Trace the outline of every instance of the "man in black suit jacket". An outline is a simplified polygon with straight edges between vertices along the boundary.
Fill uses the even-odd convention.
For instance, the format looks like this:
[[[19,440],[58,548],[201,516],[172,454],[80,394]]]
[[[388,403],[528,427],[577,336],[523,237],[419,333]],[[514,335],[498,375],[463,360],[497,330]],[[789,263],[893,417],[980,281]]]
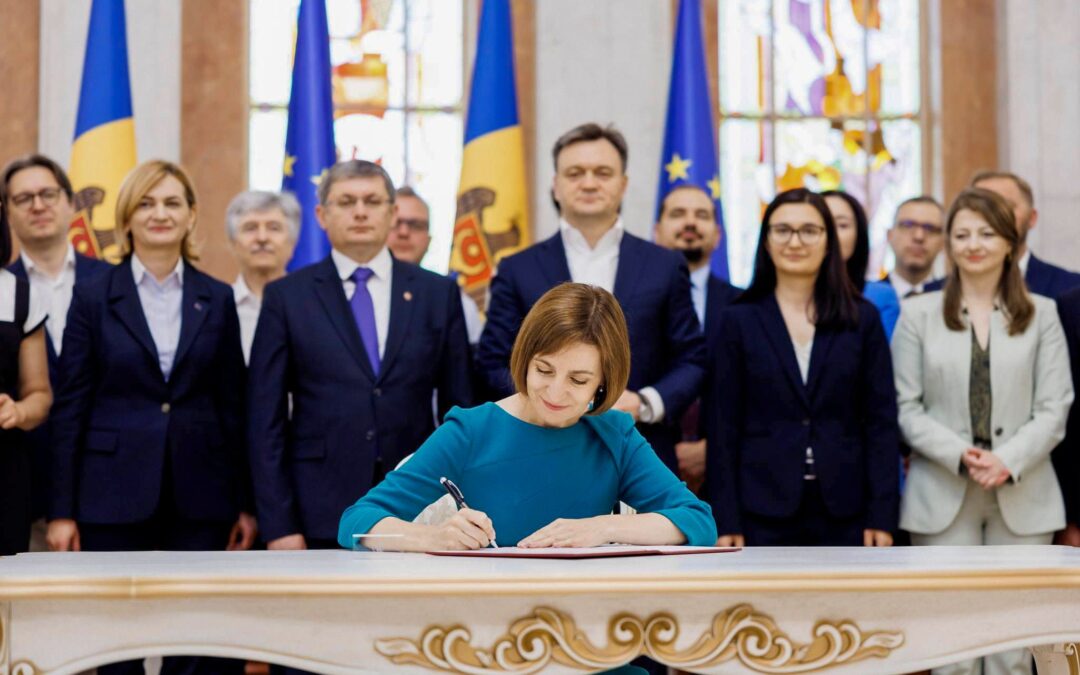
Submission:
[[[333,247],[330,257],[267,285],[252,347],[249,372],[249,446],[259,526],[270,549],[335,548],[340,514],[420,445],[433,430],[432,393],[437,390],[440,419],[452,406],[471,406],[470,358],[458,286],[449,279],[393,258],[385,243],[396,213],[395,192],[390,177],[376,163],[354,160],[332,166],[320,184],[317,216]]]
[[[740,294],[741,290],[711,272],[711,256],[719,244],[722,236],[718,223],[716,203],[704,189],[691,183],[682,183],[666,194],[660,205],[659,215],[655,228],[655,241],[659,246],[683,253],[690,271],[691,296],[695,312],[708,342],[708,336],[717,330],[722,310]],[[699,492],[704,482],[706,461],[706,445],[699,423],[700,399],[692,404],[682,418],[682,440],[674,446],[680,476],[694,492]],[[707,391],[711,369],[707,366],[703,389]]]
[[[57,390],[60,378],[59,363],[64,327],[74,288],[111,267],[108,263],[78,254],[68,239],[68,229],[74,215],[74,194],[69,178],[57,162],[43,155],[30,155],[10,162],[3,171],[0,189],[11,227],[20,244],[20,256],[8,267],[12,273],[30,283],[35,294],[45,298],[49,314],[46,327],[46,341],[50,381],[53,391]],[[47,421],[29,433],[33,460],[31,483],[34,518],[39,519],[44,516],[48,505],[50,481],[49,460],[52,425]],[[34,527],[31,550],[45,550],[43,520]]]
[[[1058,536],[1055,543],[1080,547],[1080,404],[1074,401],[1069,415],[1065,438],[1051,455],[1065,501],[1066,513],[1066,528]],[[1069,350],[1074,390],[1080,391],[1080,287],[1062,294],[1057,301],[1059,314],[1063,325]]]
[[[1033,190],[1028,182],[1016,174],[1002,171],[984,171],[975,175],[971,182],[971,186],[990,190],[1002,196],[1013,210],[1021,237],[1021,246],[1018,252],[1020,265],[1029,291],[1055,300],[1065,292],[1080,285],[1080,274],[1051,264],[1034,256],[1027,247],[1026,238],[1029,231],[1035,227],[1038,219],[1038,212],[1035,207]]]
[[[619,131],[586,123],[562,135],[553,148],[555,171],[552,194],[561,215],[559,233],[501,261],[490,287],[487,320],[478,349],[478,365],[490,398],[508,396],[513,390],[507,367],[515,338],[526,313],[545,292],[565,281],[593,284],[615,294],[627,319],[632,361],[628,387],[614,407],[632,415],[644,436],[672,472],[678,470],[674,446],[682,438],[678,420],[697,395],[704,375],[704,341],[691,303],[688,273],[683,257],[630,234],[623,227],[620,211],[627,183],[626,168],[627,144]]]

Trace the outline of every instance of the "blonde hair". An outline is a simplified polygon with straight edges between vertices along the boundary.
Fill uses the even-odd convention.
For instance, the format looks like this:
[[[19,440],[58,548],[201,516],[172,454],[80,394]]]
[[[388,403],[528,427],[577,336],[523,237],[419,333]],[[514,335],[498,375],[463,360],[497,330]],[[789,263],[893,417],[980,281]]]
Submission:
[[[129,173],[122,184],[117,199],[115,215],[117,242],[122,256],[127,257],[134,251],[130,225],[130,221],[142,199],[161,181],[168,176],[174,177],[182,184],[188,207],[195,213],[197,200],[193,182],[185,170],[177,164],[162,160],[150,160],[138,166]],[[181,244],[181,255],[186,260],[199,260],[193,238],[197,223],[197,216],[192,225],[183,237]]]
[[[627,325],[619,303],[611,293],[591,285],[567,282],[557,286],[547,292],[537,301],[524,319],[514,343],[510,361],[510,372],[517,392],[526,394],[528,367],[534,357],[556,353],[571,345],[580,343],[596,347],[600,356],[601,382],[593,400],[593,407],[589,414],[599,414],[611,408],[626,388],[630,370],[630,350]]]

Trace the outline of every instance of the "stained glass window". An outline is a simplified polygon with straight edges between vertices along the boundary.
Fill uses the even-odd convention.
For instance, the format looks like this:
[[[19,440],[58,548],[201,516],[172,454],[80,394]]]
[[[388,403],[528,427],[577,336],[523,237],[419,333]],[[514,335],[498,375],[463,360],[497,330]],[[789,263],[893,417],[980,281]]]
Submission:
[[[920,0],[725,0],[719,3],[720,144],[723,203],[733,283],[748,284],[763,209],[779,191],[804,186],[815,190],[844,189],[865,205],[870,219],[871,258],[869,274],[875,277],[886,262],[885,234],[900,201],[924,192]]]
[[[335,134],[339,157],[380,161],[397,185],[411,185],[430,204],[432,242],[423,264],[434,271],[446,272],[449,257],[463,136],[464,34],[464,0],[326,0],[329,30],[335,113]],[[280,190],[297,14],[300,0],[250,0],[250,60],[249,183],[252,189]]]

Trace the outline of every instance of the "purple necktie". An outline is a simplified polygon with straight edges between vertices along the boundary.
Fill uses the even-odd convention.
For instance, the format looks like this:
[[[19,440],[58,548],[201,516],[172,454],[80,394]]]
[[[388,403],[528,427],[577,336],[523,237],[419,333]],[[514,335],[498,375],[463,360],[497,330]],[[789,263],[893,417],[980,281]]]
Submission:
[[[355,282],[356,287],[350,302],[352,312],[360,333],[361,339],[375,375],[379,375],[380,361],[377,331],[372,297],[366,285],[368,280],[374,274],[371,269],[358,267],[350,277]]]

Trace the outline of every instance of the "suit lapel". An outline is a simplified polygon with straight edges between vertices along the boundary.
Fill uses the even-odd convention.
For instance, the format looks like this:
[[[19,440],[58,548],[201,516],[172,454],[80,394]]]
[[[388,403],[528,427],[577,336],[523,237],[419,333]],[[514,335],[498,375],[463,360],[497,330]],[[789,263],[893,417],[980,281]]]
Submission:
[[[564,282],[572,280],[567,260],[565,248],[563,244],[561,232],[557,232],[556,234],[543,242],[539,245],[542,256],[540,269],[547,283],[547,288],[551,288]]]
[[[181,316],[181,328],[173,370],[174,374],[194,341],[207,317],[210,310],[211,300],[210,290],[199,272],[189,264],[185,264]]]
[[[613,293],[623,307],[629,307],[634,291],[643,271],[644,242],[624,231],[620,244],[619,256],[614,284]]]
[[[345,295],[343,286],[331,257],[327,257],[321,264],[315,275],[316,293],[330,321],[353,357],[370,380],[375,378],[350,307]]]
[[[28,281],[28,276],[20,255],[7,269],[14,275],[24,281]]]
[[[806,387],[807,392],[811,397],[815,393],[816,388],[829,361],[829,353],[837,337],[833,331],[824,329],[815,329],[815,334],[811,354]]]
[[[157,349],[151,334],[144,314],[135,284],[129,257],[115,269],[111,271],[112,275],[110,282],[109,301],[112,312],[152,359],[155,366],[154,370],[160,374]]]
[[[415,286],[416,269],[395,259],[392,263],[390,313],[384,353],[381,363],[379,380],[387,373],[402,344],[409,337],[409,326],[413,313],[413,307],[418,300]],[[413,339],[426,339],[426,336],[413,336]]]
[[[762,323],[771,346],[793,389],[803,403],[809,407],[809,400],[807,394],[807,389],[802,380],[791,339],[779,307],[774,297],[770,295],[762,302],[757,304],[759,317]]]

